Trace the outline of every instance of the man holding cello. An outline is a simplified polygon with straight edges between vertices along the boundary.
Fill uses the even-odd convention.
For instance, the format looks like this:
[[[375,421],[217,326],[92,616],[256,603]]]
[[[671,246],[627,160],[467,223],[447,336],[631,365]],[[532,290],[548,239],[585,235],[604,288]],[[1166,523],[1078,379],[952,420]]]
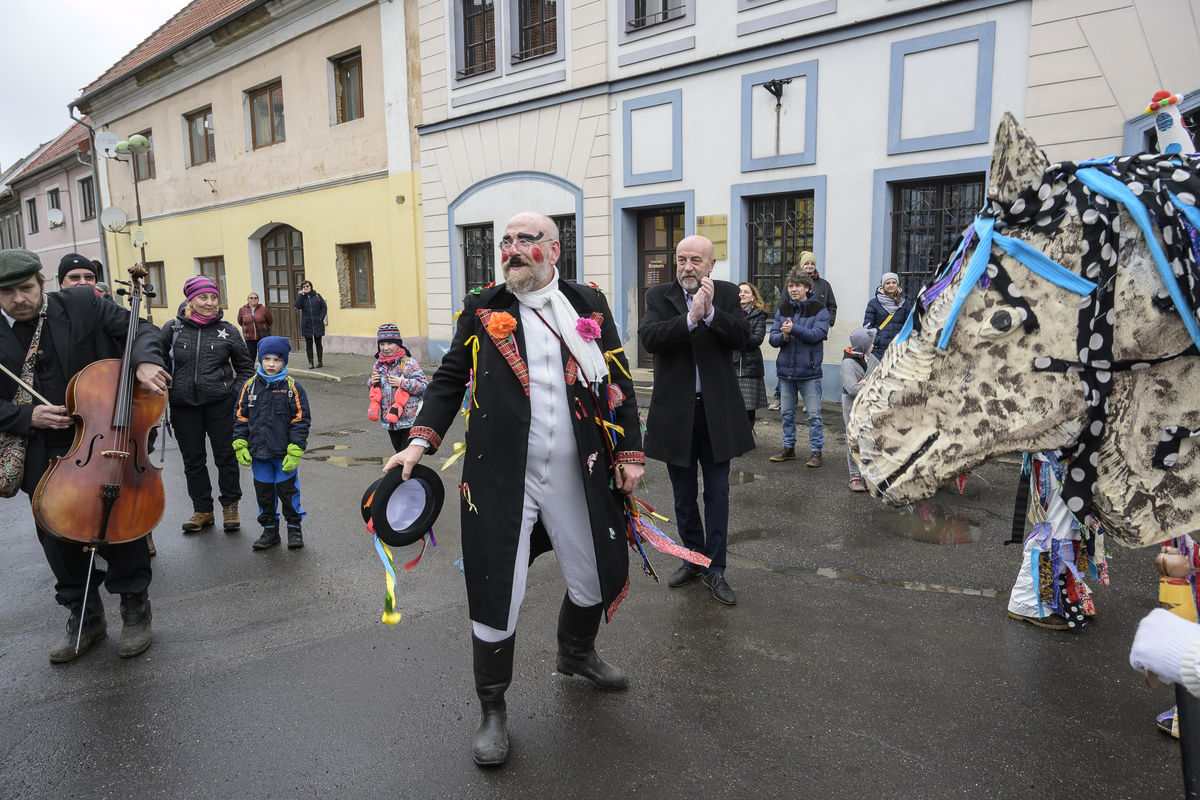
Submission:
[[[75,424],[65,405],[68,383],[80,370],[98,360],[122,357],[130,322],[129,311],[101,299],[90,286],[74,287],[51,293],[45,292],[40,259],[27,249],[0,249],[0,363],[16,376],[25,371],[27,358],[32,354],[32,386],[47,402],[16,403],[18,386],[8,375],[0,374],[0,431],[27,437],[27,452],[21,488],[31,497],[54,458],[66,454],[73,442]],[[55,537],[38,525],[37,534],[56,579],[56,601],[70,610],[65,636],[48,653],[52,664],[71,661],[107,636],[107,626],[98,589],[102,582],[110,593],[121,595],[122,630],[117,653],[126,658],[142,654],[151,644],[151,612],[147,592],[152,576],[148,545],[144,538],[101,546],[97,552],[107,563],[107,569],[94,566],[89,580],[90,551],[84,544]],[[146,390],[162,396],[169,385],[159,330],[143,319],[137,325],[132,351],[137,383]]]

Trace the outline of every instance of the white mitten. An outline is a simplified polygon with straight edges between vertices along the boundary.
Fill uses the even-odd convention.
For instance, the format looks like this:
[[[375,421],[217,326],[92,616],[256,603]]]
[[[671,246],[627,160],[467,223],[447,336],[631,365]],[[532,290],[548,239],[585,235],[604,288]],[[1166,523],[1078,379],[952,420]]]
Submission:
[[[1130,654],[1130,665],[1137,670],[1149,670],[1165,682],[1183,684],[1192,694],[1200,696],[1200,680],[1197,676],[1196,658],[1200,653],[1200,626],[1164,609],[1155,609],[1143,619],[1139,625]]]

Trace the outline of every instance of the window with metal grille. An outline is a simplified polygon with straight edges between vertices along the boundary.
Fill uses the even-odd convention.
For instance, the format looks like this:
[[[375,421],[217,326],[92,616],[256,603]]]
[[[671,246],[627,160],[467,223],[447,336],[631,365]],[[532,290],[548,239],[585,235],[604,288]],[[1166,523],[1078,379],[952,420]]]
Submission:
[[[467,77],[490,71],[495,69],[495,17],[493,0],[462,0],[463,59],[460,77]]]
[[[953,253],[964,229],[971,224],[984,202],[984,174],[975,174],[941,179],[929,179],[914,183],[892,184],[893,200],[892,223],[892,255],[890,271],[897,273],[905,297],[914,300],[921,288],[933,278]]]
[[[494,259],[495,249],[493,227],[491,223],[480,225],[462,227],[463,240],[465,291],[469,291],[486,286],[494,281]]]
[[[186,116],[187,124],[190,161],[191,166],[210,162],[215,160],[215,141],[211,106]]]
[[[144,152],[134,152],[132,159],[132,167],[135,181],[153,179],[156,175],[152,133],[150,129],[139,132],[148,140],[149,145]]]
[[[338,59],[334,62],[335,80],[336,117],[339,124],[363,117],[362,72],[362,61],[360,51]]]
[[[94,181],[90,175],[79,180],[78,184],[80,213],[80,220],[86,220],[93,219],[96,215],[96,204],[94,190]]]
[[[557,0],[519,0],[518,13],[518,48],[512,59],[520,61],[554,53],[557,49]]]
[[[812,192],[803,194],[756,197],[749,199],[749,220],[747,224],[748,258],[748,281],[757,286],[768,309],[774,309],[782,295],[785,277],[790,269],[799,266],[801,252],[813,250],[813,221],[814,201]]]
[[[1200,146],[1198,143],[1197,133],[1200,128],[1200,107],[1187,113],[1182,113],[1181,116],[1185,127],[1193,144],[1194,151],[1200,152]],[[1147,152],[1155,152],[1159,150],[1157,129],[1152,127],[1149,132],[1147,138]]]
[[[252,139],[254,149],[271,145],[285,140],[284,108],[281,82],[249,92],[251,111]]]
[[[557,265],[561,279],[574,281],[578,279],[578,272],[576,260],[576,220],[574,215],[551,217],[559,229],[560,255]]]
[[[627,22],[628,30],[639,30],[657,24],[682,17],[686,10],[686,2],[682,0],[633,0],[633,14]]]

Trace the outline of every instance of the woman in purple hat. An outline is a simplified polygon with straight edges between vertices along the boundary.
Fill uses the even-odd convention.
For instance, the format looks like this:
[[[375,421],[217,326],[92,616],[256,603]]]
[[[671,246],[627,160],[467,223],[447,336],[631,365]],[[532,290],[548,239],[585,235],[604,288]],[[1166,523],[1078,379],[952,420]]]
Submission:
[[[172,379],[169,395],[171,420],[184,463],[185,474],[194,514],[181,525],[185,534],[198,533],[214,524],[214,509],[205,442],[207,436],[218,472],[219,498],[223,511],[223,526],[226,533],[240,529],[238,504],[242,494],[237,460],[232,447],[235,399],[238,390],[254,373],[254,363],[237,327],[223,319],[218,286],[206,276],[195,276],[186,281],[183,288],[185,300],[176,318],[166,323],[162,328]]]

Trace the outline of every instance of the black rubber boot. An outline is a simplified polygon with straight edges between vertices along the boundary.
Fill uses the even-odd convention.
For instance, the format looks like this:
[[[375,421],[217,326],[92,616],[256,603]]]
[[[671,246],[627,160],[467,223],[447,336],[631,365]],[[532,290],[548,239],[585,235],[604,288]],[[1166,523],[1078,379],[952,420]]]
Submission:
[[[121,610],[123,625],[118,644],[118,655],[123,658],[130,658],[141,654],[149,648],[152,640],[151,633],[152,612],[147,594],[143,592],[139,594],[122,595]]]
[[[50,662],[56,664],[69,662],[82,655],[95,644],[107,637],[107,627],[102,602],[97,593],[89,601],[85,610],[81,615],[81,606],[71,606],[65,634],[54,646],[49,653]],[[79,636],[81,622],[83,627],[82,636]],[[80,642],[76,651],[77,636]]]
[[[289,524],[287,527],[287,546],[289,550],[303,549],[304,545],[301,526]]]
[[[599,688],[609,690],[624,690],[628,684],[626,677],[620,669],[605,662],[595,652],[594,645],[603,611],[602,606],[581,607],[572,603],[568,595],[564,597],[559,617],[557,671],[566,676],[578,675],[587,679]]]
[[[472,636],[474,677],[481,708],[481,718],[473,741],[472,758],[478,766],[496,767],[505,763],[509,750],[506,709],[504,694],[511,682],[515,634],[504,641],[491,643]]]
[[[262,533],[258,539],[252,544],[252,549],[258,551],[265,550],[277,545],[281,542],[278,527],[271,527],[269,528],[264,528]]]

